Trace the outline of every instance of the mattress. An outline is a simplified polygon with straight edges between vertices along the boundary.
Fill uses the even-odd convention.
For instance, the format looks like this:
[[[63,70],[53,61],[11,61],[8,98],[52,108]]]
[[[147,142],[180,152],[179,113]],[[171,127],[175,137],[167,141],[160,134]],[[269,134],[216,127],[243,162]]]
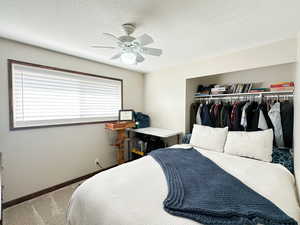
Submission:
[[[188,219],[171,215],[164,211],[163,206],[163,202],[168,193],[168,189],[166,180],[163,171],[157,162],[150,155],[145,157],[100,173],[82,183],[75,191],[70,200],[67,219],[70,225],[179,225],[198,225],[200,224]],[[291,217],[300,223],[300,210],[297,198],[294,176],[285,168],[278,164],[274,164],[211,151],[196,149],[204,155],[216,163],[227,172],[239,179],[245,184],[275,204]],[[190,145],[176,145],[175,148],[190,148]]]

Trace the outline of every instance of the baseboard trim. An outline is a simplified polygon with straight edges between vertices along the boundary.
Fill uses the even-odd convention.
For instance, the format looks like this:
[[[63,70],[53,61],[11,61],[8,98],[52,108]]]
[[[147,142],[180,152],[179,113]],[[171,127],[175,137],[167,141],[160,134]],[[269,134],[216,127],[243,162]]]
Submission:
[[[64,187],[72,184],[89,178],[99,173],[112,168],[118,166],[116,163],[115,165],[93,172],[77,178],[70,180],[67,181],[53,186],[36,192],[19,198],[3,203],[2,208],[5,209],[21,203],[32,199],[48,193],[62,188]]]

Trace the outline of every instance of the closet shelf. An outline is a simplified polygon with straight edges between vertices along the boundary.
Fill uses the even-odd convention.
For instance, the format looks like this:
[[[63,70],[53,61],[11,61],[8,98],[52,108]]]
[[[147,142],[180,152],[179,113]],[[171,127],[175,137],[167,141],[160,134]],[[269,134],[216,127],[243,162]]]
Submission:
[[[278,91],[274,92],[275,91],[271,92],[265,92],[247,93],[241,93],[223,94],[218,94],[208,95],[196,93],[195,95],[195,99],[207,98],[211,98],[230,97],[249,96],[262,96],[260,97],[267,95],[293,95],[294,93],[294,91]]]

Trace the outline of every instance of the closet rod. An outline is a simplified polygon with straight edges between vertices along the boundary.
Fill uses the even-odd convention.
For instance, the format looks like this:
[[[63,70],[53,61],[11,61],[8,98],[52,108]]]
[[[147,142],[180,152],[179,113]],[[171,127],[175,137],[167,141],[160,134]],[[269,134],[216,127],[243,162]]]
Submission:
[[[239,100],[243,99],[260,98],[258,99],[265,98],[278,98],[276,99],[281,98],[292,98],[295,96],[293,95],[268,95],[266,96],[240,96],[224,97],[205,97],[195,99],[197,100],[233,100],[237,99]]]
[[[248,93],[242,93],[224,94],[206,95],[199,95],[195,94],[195,98],[198,99],[217,99],[234,98],[239,98],[246,97],[244,98],[251,97],[260,97],[258,98],[267,97],[294,97],[294,92],[292,91],[280,91],[276,92],[266,92]]]

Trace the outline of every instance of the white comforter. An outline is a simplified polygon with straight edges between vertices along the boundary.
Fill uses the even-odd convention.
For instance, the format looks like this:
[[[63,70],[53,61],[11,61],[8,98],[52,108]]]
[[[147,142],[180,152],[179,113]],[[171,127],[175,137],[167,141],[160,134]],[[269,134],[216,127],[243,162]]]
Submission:
[[[200,224],[191,220],[171,215],[164,211],[163,206],[163,200],[167,197],[168,189],[164,174],[158,163],[149,155],[138,160],[124,164],[96,175],[80,185],[74,193],[70,201],[68,216],[68,221],[70,225],[198,225]],[[295,180],[288,170],[281,165],[268,163],[250,159],[233,156],[227,154],[197,149],[204,155],[212,160],[229,173],[236,177],[251,188],[273,202],[287,214],[300,222],[300,210],[296,195]],[[178,145],[172,147],[191,147],[188,145]]]

